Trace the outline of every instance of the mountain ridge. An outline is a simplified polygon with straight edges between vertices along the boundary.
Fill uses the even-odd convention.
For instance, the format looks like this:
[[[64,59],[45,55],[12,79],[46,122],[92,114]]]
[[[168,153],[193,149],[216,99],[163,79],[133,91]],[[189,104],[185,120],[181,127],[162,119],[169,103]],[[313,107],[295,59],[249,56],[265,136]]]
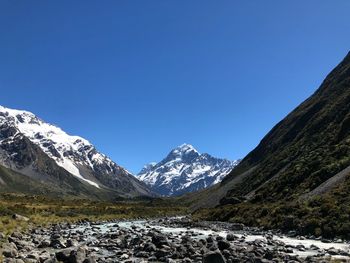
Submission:
[[[349,232],[347,227],[350,223],[348,217],[350,201],[350,65],[350,52],[346,57],[329,73],[317,90],[276,125],[271,130],[261,141],[258,146],[243,159],[220,184],[186,198],[192,200],[193,209],[212,207],[208,210],[209,220],[225,220],[243,222],[253,225],[287,230],[296,229],[302,234],[322,235],[331,237],[338,235],[349,238]]]
[[[59,174],[65,173],[68,177],[72,176],[96,189],[90,192],[102,192],[99,189],[128,197],[142,195],[153,195],[146,185],[139,181],[125,169],[119,166],[109,158],[103,154],[97,151],[93,145],[83,138],[78,136],[70,136],[57,126],[45,122],[32,113],[27,111],[14,110],[0,106],[0,164],[10,169],[41,181],[54,181],[60,184],[58,176],[51,176],[63,168],[67,173],[59,171]],[[74,181],[71,177],[69,180],[73,182]],[[50,165],[49,174],[47,170]],[[40,160],[46,160],[44,163]]]
[[[170,153],[162,160],[158,163],[150,163],[143,168],[137,176],[142,181],[151,187],[157,193],[164,196],[175,196],[199,190],[220,182],[225,175],[239,162],[237,161],[230,161],[225,159],[215,158],[206,153],[200,154],[191,144],[183,144],[170,151]]]

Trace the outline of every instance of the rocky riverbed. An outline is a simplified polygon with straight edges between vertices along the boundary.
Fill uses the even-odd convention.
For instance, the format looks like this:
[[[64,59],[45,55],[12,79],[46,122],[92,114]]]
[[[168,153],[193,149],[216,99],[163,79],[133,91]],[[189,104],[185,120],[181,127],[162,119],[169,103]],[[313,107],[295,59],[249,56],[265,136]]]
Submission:
[[[350,259],[350,245],[342,241],[318,240],[313,240],[302,237],[290,237],[271,232],[263,232],[258,229],[247,228],[239,224],[234,224],[207,222],[193,222],[188,218],[169,218],[154,220],[122,221],[118,222],[101,222],[93,223],[85,221],[74,225],[68,224],[53,225],[49,228],[35,228],[26,233],[13,233],[3,247],[2,253],[4,257],[4,262],[29,263],[41,262],[49,263],[54,262],[81,263],[104,262],[182,262],[186,263],[197,262],[211,263],[232,262],[329,262],[334,259],[346,262]]]

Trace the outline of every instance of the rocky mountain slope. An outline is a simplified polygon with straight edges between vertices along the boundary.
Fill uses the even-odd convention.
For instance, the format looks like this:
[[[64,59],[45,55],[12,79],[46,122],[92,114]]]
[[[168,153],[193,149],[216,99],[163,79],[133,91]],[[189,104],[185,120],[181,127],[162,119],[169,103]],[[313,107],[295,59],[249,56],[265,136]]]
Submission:
[[[214,213],[216,217],[226,220],[236,220],[238,213],[241,218],[252,218],[251,223],[274,227],[297,228],[301,231],[309,232],[316,234],[345,233],[350,225],[349,217],[350,191],[350,52],[341,63],[330,73],[316,92],[279,123],[266,135],[258,146],[249,154],[241,162],[223,181],[220,185],[192,197],[196,202],[196,206],[210,206],[232,204]]]
[[[138,175],[139,179],[144,182],[152,188],[152,190],[164,196],[177,196],[185,193],[197,191],[208,187],[218,183],[238,164],[238,161],[231,161],[224,159],[215,158],[206,153],[200,154],[192,145],[184,144],[172,150],[165,159],[158,163],[151,163],[145,166]]]
[[[224,181],[224,185],[230,183],[243,173],[247,173],[229,195],[240,195],[252,199],[281,199],[296,195],[300,196],[308,193],[320,187],[326,181],[345,169],[350,165],[350,53],[329,75],[324,81],[319,89],[309,98],[272,129],[261,142]]]
[[[96,148],[86,140],[77,136],[70,136],[59,128],[43,121],[33,114],[29,112],[10,109],[0,106],[0,164],[5,167],[30,178],[39,181],[44,184],[62,188],[62,191],[67,192],[71,195],[80,195],[83,187],[86,196],[104,193],[113,194],[128,197],[152,194],[146,185],[139,181],[127,171],[116,164],[106,156],[96,150]]]

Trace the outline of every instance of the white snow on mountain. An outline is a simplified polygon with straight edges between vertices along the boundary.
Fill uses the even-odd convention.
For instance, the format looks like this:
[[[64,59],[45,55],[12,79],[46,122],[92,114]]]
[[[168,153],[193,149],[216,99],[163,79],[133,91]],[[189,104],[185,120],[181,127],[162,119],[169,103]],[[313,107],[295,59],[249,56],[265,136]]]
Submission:
[[[187,144],[183,144],[170,152],[166,158],[157,164],[153,163],[145,166],[138,175],[139,179],[147,184],[156,192],[164,196],[172,196],[194,191],[200,190],[218,183],[239,163],[239,160],[231,161],[224,159],[215,158],[207,154],[201,154],[191,145]]]
[[[10,125],[17,128],[20,133],[21,133],[37,145],[51,158],[55,160],[57,164],[78,178],[85,181],[94,186],[99,188],[99,185],[93,181],[83,177],[78,166],[89,166],[93,171],[96,165],[104,163],[107,165],[107,169],[112,169],[113,162],[104,155],[98,152],[93,145],[83,138],[69,135],[58,127],[45,122],[38,118],[32,112],[11,109],[0,106],[0,125],[5,124]]]

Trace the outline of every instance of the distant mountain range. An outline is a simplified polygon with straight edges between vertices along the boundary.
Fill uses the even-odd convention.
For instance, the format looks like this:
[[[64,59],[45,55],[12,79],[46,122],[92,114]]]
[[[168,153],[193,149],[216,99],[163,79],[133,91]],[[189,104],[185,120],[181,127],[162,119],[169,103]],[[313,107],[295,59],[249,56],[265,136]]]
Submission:
[[[349,239],[350,219],[350,82],[350,52],[341,63],[330,73],[316,92],[289,114],[266,135],[255,149],[241,161],[231,161],[213,157],[208,154],[201,154],[189,144],[184,144],[174,149],[160,162],[146,165],[136,177],[101,153],[85,139],[67,134],[59,128],[43,121],[30,112],[16,110],[0,107],[0,192],[10,192],[104,199],[113,199],[119,197],[155,196],[177,196],[192,192],[184,197],[175,199],[204,215],[207,220],[225,220],[270,228],[287,230],[298,229],[301,234],[308,234],[330,236],[338,235]]]
[[[43,121],[30,112],[10,109],[0,106],[0,191],[15,191],[40,193],[41,191],[52,194],[85,197],[104,198],[112,198],[118,196],[126,197],[145,196],[153,195],[149,188],[143,183],[138,180],[129,172],[115,163],[110,158],[99,152],[89,141],[77,136],[70,136],[59,128]],[[23,182],[30,182],[31,188],[22,187]]]
[[[150,186],[153,191],[163,196],[177,196],[186,193],[200,190],[221,182],[223,179],[239,162],[238,160],[234,161],[230,161],[225,159],[221,159],[213,157],[207,153],[201,154],[191,145],[187,144],[184,144],[172,150],[165,159],[158,163],[150,163],[143,168],[138,175],[138,178],[149,186]]]
[[[110,199],[122,197],[153,196],[176,196],[186,193],[200,190],[218,183],[237,165],[239,161],[231,161],[212,157],[208,154],[200,154],[190,145],[184,144],[171,151],[167,157],[158,164],[152,163],[144,167],[137,177],[134,176],[125,169],[115,163],[105,155],[99,152],[92,144],[82,137],[69,135],[58,127],[42,120],[31,112],[12,109],[0,106],[0,192],[17,192],[31,194],[44,194],[56,196],[63,196],[104,199]]]

